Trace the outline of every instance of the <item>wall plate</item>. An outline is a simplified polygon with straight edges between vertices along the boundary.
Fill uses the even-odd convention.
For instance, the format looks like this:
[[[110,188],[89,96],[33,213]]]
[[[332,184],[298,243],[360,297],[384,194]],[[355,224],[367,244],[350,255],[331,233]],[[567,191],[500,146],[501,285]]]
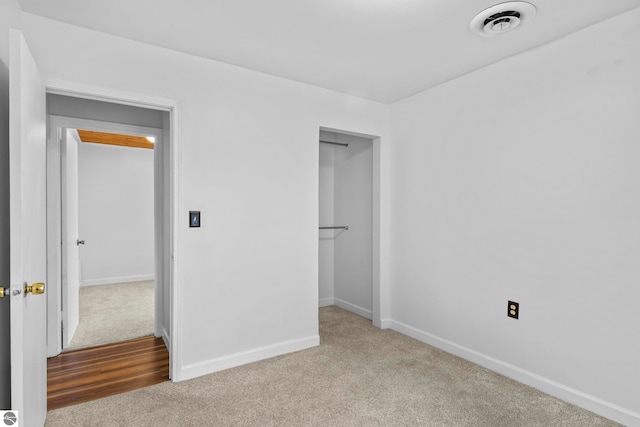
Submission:
[[[190,211],[189,214],[189,227],[200,227],[201,225],[200,215],[200,211]]]
[[[519,303],[517,302],[512,301],[508,301],[508,309],[507,316],[513,318],[518,319],[519,317]]]

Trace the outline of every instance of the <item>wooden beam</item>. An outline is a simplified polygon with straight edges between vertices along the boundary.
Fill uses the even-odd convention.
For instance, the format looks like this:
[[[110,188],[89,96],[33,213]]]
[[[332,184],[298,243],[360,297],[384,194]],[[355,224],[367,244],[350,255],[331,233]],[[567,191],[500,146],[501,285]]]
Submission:
[[[77,130],[78,134],[83,143],[97,143],[111,145],[152,149],[154,148],[154,143],[150,141],[144,136],[139,136],[110,133],[99,132],[83,130]]]

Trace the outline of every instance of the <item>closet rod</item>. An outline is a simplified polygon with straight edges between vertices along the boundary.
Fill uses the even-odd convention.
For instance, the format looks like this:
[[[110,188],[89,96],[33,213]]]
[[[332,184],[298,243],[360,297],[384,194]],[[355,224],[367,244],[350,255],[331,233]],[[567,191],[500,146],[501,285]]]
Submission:
[[[323,226],[319,227],[320,230],[333,229],[341,229],[348,230],[349,228],[349,226],[328,226],[322,227]]]
[[[327,141],[320,140],[319,142],[322,143],[335,145],[344,146],[345,148],[348,147],[348,143],[342,143]]]

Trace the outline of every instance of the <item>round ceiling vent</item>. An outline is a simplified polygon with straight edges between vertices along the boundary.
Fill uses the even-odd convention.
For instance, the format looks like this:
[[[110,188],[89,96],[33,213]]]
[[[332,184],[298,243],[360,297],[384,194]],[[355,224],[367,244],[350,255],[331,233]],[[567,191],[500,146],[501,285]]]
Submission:
[[[498,4],[486,9],[478,14],[471,22],[470,27],[472,31],[480,35],[487,36],[491,36],[504,33],[513,30],[527,21],[531,20],[536,14],[536,9],[534,5],[526,2],[515,1]]]

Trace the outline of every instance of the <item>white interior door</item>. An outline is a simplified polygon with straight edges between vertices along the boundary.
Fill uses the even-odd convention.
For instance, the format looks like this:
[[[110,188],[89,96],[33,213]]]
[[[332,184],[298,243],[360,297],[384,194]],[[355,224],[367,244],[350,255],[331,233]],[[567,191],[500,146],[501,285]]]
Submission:
[[[46,299],[44,295],[38,295],[26,286],[45,281],[46,273],[46,130],[45,89],[36,64],[20,31],[12,30],[10,37],[10,220],[11,341],[11,388],[12,410],[18,411],[20,426],[27,427],[44,425],[46,414]]]
[[[80,288],[79,265],[78,198],[78,140],[75,138],[77,134],[75,130],[63,129],[61,145],[61,189],[62,195],[61,199],[62,205],[62,294],[63,298],[62,311],[62,317],[64,326],[62,330],[63,340],[63,348],[69,347],[79,323],[79,294]]]

